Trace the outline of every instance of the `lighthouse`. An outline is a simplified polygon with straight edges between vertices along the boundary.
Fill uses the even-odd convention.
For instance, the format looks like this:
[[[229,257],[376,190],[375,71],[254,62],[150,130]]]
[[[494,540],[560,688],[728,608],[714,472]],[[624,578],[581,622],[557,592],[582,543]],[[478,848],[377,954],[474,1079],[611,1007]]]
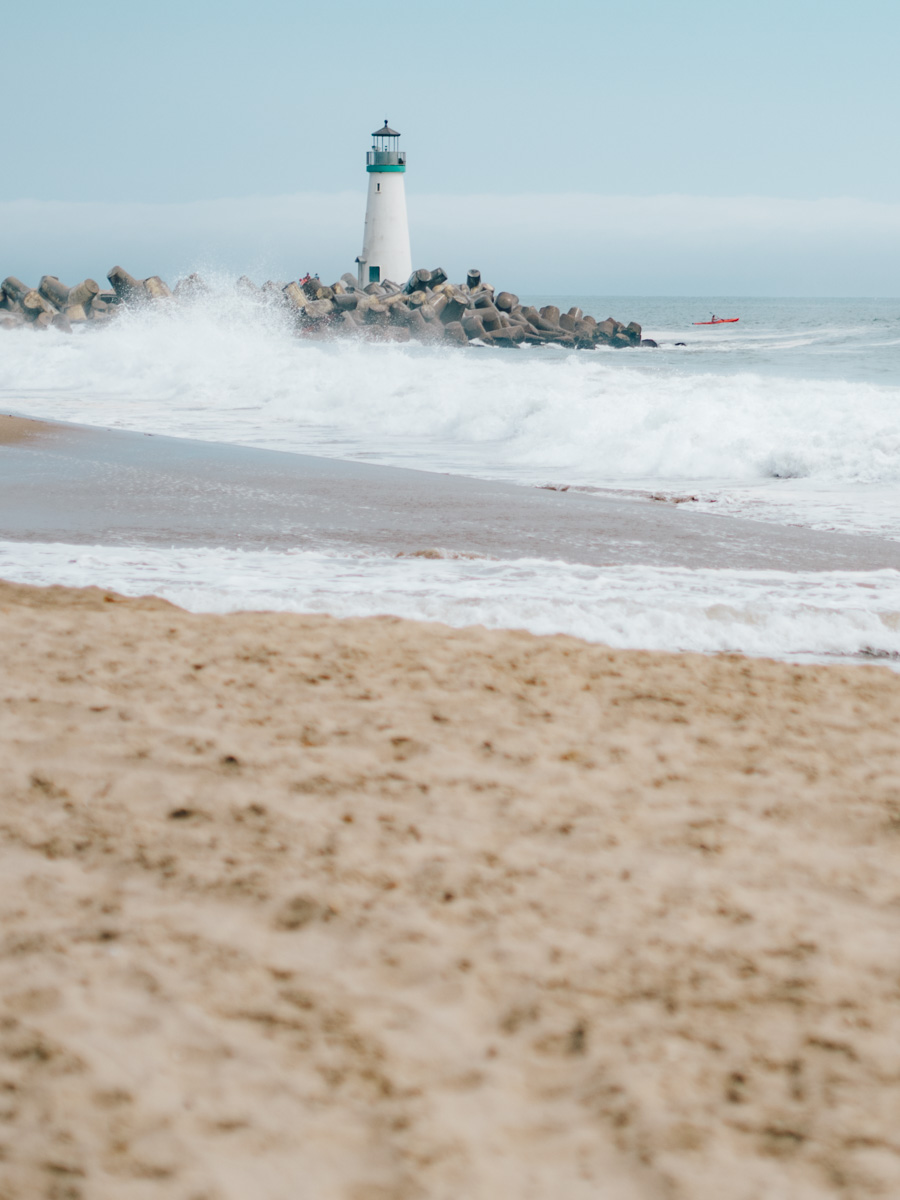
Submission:
[[[368,192],[362,253],[357,260],[360,287],[386,280],[402,283],[410,276],[412,269],[404,180],[406,168],[406,152],[399,150],[399,133],[390,128],[386,119],[384,126],[374,132],[372,149],[367,153]]]

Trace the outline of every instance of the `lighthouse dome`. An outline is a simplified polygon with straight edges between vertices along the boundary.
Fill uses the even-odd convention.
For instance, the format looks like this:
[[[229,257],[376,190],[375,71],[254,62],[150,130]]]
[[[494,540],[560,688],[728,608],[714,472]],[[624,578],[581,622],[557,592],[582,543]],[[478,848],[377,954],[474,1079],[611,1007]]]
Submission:
[[[367,171],[372,172],[404,172],[406,164],[406,154],[398,149],[399,132],[392,129],[385,118],[384,126],[372,133],[373,143],[372,150],[367,153]]]

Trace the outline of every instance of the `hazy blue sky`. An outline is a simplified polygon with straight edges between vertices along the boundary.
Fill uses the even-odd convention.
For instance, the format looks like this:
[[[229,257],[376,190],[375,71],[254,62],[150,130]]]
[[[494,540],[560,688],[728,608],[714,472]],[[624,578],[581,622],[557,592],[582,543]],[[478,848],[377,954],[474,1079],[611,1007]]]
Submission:
[[[477,259],[490,275],[516,287],[627,291],[900,294],[900,91],[897,80],[900,4],[877,0],[853,7],[837,0],[757,0],[753,3],[621,2],[442,4],[196,0],[94,6],[47,0],[39,6],[4,4],[1,25],[7,86],[0,135],[0,274],[100,274],[117,259],[138,273],[173,272],[199,262],[290,277],[309,266],[331,276],[351,267],[361,241],[368,134],[386,117],[403,132],[415,260],[459,270]]]

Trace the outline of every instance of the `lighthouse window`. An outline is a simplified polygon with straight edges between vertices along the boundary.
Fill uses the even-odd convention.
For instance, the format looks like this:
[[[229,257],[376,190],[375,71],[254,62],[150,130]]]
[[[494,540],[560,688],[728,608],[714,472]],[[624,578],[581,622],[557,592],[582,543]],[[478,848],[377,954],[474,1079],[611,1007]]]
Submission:
[[[380,183],[381,182],[377,183],[376,188],[377,191],[380,192]]]

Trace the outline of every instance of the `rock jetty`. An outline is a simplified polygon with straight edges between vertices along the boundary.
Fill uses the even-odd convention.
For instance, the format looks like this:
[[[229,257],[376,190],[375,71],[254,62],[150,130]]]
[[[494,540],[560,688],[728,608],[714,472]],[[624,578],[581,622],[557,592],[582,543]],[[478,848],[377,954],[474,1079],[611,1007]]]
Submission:
[[[281,309],[301,337],[320,338],[353,335],[371,340],[507,347],[553,344],[574,349],[653,347],[657,343],[641,337],[641,326],[633,321],[627,325],[610,316],[601,321],[574,306],[565,312],[550,304],[539,309],[521,304],[517,295],[484,282],[478,269],[469,270],[464,283],[451,283],[443,268],[416,269],[404,285],[388,281],[361,286],[350,272],[328,286],[311,276],[285,283],[269,280],[260,287],[244,275],[236,282],[235,288],[261,305]],[[77,324],[104,325],[124,309],[198,299],[209,293],[209,285],[197,274],[188,275],[171,289],[158,275],[139,280],[117,265],[108,272],[109,289],[88,278],[70,288],[55,276],[45,275],[34,289],[11,275],[0,282],[0,330],[27,326],[37,330],[53,327],[68,332]]]

